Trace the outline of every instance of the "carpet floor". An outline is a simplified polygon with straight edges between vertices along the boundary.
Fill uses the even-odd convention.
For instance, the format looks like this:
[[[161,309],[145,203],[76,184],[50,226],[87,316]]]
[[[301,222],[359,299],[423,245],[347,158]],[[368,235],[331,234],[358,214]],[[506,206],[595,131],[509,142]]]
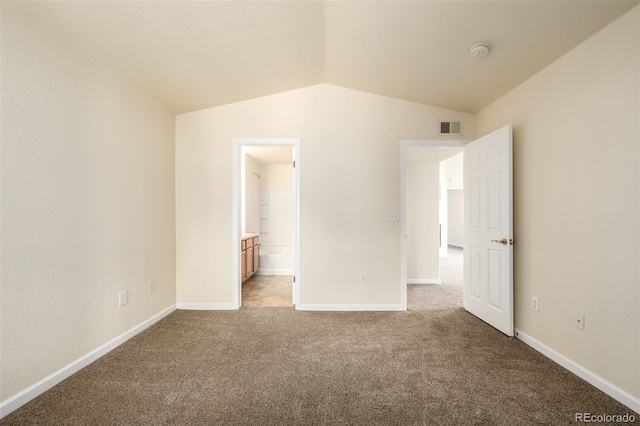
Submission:
[[[460,308],[460,285],[411,285],[408,291],[413,304],[407,312],[306,312],[285,308],[245,307],[236,311],[177,311],[3,419],[0,425],[507,425],[564,425],[574,423],[575,412],[624,414],[632,411],[514,338],[507,337]]]

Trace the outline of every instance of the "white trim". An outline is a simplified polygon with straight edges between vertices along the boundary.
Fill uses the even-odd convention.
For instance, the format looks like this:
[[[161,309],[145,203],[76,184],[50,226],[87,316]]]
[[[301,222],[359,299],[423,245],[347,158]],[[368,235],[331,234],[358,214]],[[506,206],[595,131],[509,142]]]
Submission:
[[[296,277],[293,287],[293,302],[297,307],[300,303],[300,290],[301,286],[300,269],[300,230],[301,226],[300,192],[300,159],[301,155],[300,150],[301,142],[299,138],[233,138],[232,189],[232,261],[231,266],[232,270],[233,302],[233,308],[219,308],[223,309],[239,309],[241,305],[241,297],[240,256],[241,227],[240,220],[240,197],[241,169],[240,165],[241,149],[245,146],[292,146],[295,165],[294,172],[295,176],[294,187],[296,198],[294,217],[295,222],[294,233],[294,271],[292,275]]]
[[[177,309],[182,310],[233,310],[238,309],[235,303],[179,303],[177,305]]]
[[[636,412],[640,412],[640,398],[635,397],[627,392],[563,355],[523,332],[515,328],[515,337],[553,361],[589,383],[600,390]]]
[[[407,279],[407,284],[442,284],[442,280],[440,279]]]
[[[381,304],[379,305],[375,304],[371,305],[359,304],[301,304],[295,309],[305,311],[375,311],[400,311],[404,310],[401,304],[395,305]]]
[[[242,230],[239,216],[241,211],[241,194],[240,189],[242,168],[240,163],[241,153],[241,145],[234,140],[232,167],[232,242],[231,246],[232,250],[232,258],[231,267],[232,271],[233,299],[233,309],[239,309],[241,302],[241,272],[240,255],[241,251],[240,247]],[[179,304],[179,309],[199,309],[197,308],[181,308]],[[187,304],[191,306],[200,304]]]
[[[407,310],[407,286],[408,282],[407,275],[407,249],[406,240],[407,236],[406,221],[406,204],[407,200],[406,189],[407,147],[431,147],[435,148],[444,147],[463,147],[470,140],[401,140],[401,210],[400,214],[401,230],[401,298],[401,310]]]
[[[176,310],[176,306],[172,305],[159,313],[146,320],[101,346],[76,360],[4,401],[0,405],[0,419],[34,399],[77,372],[108,353],[128,340],[162,319]]]

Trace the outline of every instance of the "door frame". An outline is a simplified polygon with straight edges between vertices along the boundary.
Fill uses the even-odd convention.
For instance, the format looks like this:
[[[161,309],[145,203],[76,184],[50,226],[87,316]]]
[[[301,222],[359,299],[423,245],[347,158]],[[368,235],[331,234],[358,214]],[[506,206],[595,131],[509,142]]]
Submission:
[[[232,195],[232,283],[233,305],[238,310],[242,304],[241,275],[241,252],[240,248],[242,229],[240,221],[241,205],[241,156],[243,147],[259,146],[263,147],[276,146],[289,146],[293,148],[293,156],[295,163],[293,188],[295,196],[294,211],[294,273],[293,294],[294,306],[296,310],[300,304],[300,201],[300,138],[233,138],[233,157],[232,168],[233,172]]]
[[[401,234],[401,310],[407,310],[408,301],[407,298],[407,239],[406,220],[407,210],[406,205],[407,201],[406,186],[407,162],[407,148],[411,147],[434,148],[463,148],[465,144],[471,142],[471,140],[401,140],[401,203],[400,210]]]

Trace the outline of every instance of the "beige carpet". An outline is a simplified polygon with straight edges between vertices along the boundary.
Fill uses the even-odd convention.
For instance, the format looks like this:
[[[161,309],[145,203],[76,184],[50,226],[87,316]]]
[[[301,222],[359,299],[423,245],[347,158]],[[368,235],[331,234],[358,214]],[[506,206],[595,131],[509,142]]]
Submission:
[[[447,255],[440,257],[440,274],[443,283],[452,284],[463,286],[463,252],[462,248],[452,246],[448,246]]]
[[[409,286],[412,309],[406,312],[301,312],[286,308],[247,307],[237,311],[177,311],[1,421],[1,425],[408,425],[561,425],[572,424],[576,412],[623,414],[631,411],[514,338],[508,338],[458,307],[455,286]],[[440,299],[439,307],[423,298]]]

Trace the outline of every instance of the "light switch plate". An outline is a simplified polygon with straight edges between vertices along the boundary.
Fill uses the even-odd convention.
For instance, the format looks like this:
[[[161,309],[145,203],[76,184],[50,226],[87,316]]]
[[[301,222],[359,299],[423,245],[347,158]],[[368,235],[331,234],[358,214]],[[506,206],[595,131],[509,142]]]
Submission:
[[[574,326],[580,330],[584,330],[585,314],[579,312],[575,312],[574,315]]]

